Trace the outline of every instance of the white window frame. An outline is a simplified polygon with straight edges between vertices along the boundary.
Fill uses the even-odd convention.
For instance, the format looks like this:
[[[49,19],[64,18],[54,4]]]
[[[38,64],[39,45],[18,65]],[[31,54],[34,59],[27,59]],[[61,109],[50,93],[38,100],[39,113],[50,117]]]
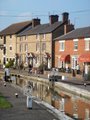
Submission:
[[[29,51],[28,50],[28,44],[26,43],[24,47],[25,52]]]
[[[20,48],[19,51],[22,52],[23,52],[23,44],[20,44]]]
[[[84,39],[85,41],[85,50],[88,51],[90,50],[90,38],[86,38]]]
[[[25,34],[25,39],[27,42],[27,36]]]
[[[21,41],[23,41],[23,37],[21,35],[20,40]]]
[[[60,45],[59,51],[64,51],[65,50],[65,40],[59,41]],[[64,46],[62,47],[62,46]],[[63,45],[62,44],[63,44]]]
[[[38,42],[36,42],[36,51],[39,52],[40,50],[40,43]]]
[[[77,51],[78,49],[78,39],[75,39],[73,40],[74,44],[74,51]],[[75,48],[76,46],[75,47],[75,42],[77,42],[77,48]]]
[[[46,42],[42,42],[42,52],[45,51],[46,51]]]
[[[43,34],[43,38],[45,41],[46,35],[46,34]]]
[[[78,56],[74,55],[70,57],[73,59],[71,59],[71,63],[72,69],[76,69],[76,67],[78,63]]]

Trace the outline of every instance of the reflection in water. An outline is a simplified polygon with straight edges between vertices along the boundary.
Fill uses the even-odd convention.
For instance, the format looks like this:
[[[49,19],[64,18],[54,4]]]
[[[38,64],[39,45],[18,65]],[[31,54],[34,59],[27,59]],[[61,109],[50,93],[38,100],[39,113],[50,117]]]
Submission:
[[[60,110],[61,112],[66,114],[70,116],[71,117],[75,118],[79,120],[90,120],[87,118],[90,118],[90,103],[85,101],[87,101],[87,100],[82,98],[79,96],[74,95],[70,93],[68,93],[59,89],[60,90],[55,90],[54,85],[54,83],[47,84],[40,82],[30,81],[30,85],[34,86],[33,87],[33,91],[32,95],[37,97],[46,102],[47,102],[52,105],[56,108]]]

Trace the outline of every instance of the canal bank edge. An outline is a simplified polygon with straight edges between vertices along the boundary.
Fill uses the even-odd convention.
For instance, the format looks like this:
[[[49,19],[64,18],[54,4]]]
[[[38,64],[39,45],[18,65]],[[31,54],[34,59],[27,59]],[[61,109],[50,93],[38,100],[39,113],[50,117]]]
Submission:
[[[54,88],[58,93],[59,88],[61,91],[61,89],[65,92],[69,92],[70,93],[78,96],[82,98],[84,98],[88,100],[90,103],[90,92],[84,89],[73,86],[74,85],[64,83],[59,81],[60,82],[55,82],[54,84]],[[20,79],[23,79],[24,81],[25,82],[30,80],[34,81],[38,82],[37,81],[42,83],[45,84],[49,85],[50,81],[48,79],[39,77],[40,76],[29,76],[31,75],[27,76],[29,75],[24,75],[20,74]],[[3,76],[3,72],[0,71],[0,77],[2,80]],[[17,82],[13,83],[16,84],[16,83]],[[14,74],[16,73],[11,73]]]
[[[86,98],[90,103],[90,92],[84,89],[79,88],[74,86],[70,84],[63,83],[59,81],[60,82],[55,82],[55,84],[54,88],[56,91],[60,89],[61,90],[62,89],[65,93],[65,91],[78,96],[82,98]],[[36,81],[41,82],[44,84],[45,84],[49,85],[50,81],[47,79],[45,79],[40,77],[28,76],[22,75],[22,78],[26,80],[32,80]]]

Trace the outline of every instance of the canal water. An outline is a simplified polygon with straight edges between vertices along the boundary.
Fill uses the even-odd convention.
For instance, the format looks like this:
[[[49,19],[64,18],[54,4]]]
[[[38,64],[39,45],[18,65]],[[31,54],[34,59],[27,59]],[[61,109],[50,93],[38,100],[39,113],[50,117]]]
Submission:
[[[69,116],[73,118],[77,118],[77,120],[90,120],[89,117],[90,119],[90,100],[86,98],[84,98],[81,96],[79,96],[69,93],[68,92],[63,90],[59,88],[59,90],[56,90],[53,82],[50,82],[48,83],[30,80],[29,80],[28,84],[31,85],[33,89],[32,94],[32,95],[37,97],[46,102],[50,104],[62,112],[63,112]]]
[[[27,83],[27,81],[28,81],[28,84],[32,86],[33,90],[32,91],[32,95],[37,97],[53,106],[57,109],[69,116],[73,118],[78,118],[74,120],[90,120],[90,99],[86,98],[81,95],[77,96],[78,95],[74,94],[73,93],[61,88],[61,87],[56,88],[55,83],[56,82],[50,82],[52,81],[47,82],[47,80],[37,80],[37,78],[28,78],[29,79],[27,80],[27,78],[23,78],[22,77],[18,79],[15,84],[17,84],[21,86],[22,87],[24,87]]]

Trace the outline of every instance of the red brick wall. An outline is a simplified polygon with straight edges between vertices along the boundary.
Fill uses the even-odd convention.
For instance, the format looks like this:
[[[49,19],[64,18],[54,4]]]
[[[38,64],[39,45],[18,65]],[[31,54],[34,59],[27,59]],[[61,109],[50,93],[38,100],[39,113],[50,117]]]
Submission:
[[[59,51],[60,45],[60,44],[59,40],[55,41],[55,57],[54,55],[55,59],[55,67],[59,66],[58,65],[58,57],[62,55],[63,54],[69,54],[70,56],[73,55],[78,55],[78,56],[82,54],[87,53],[87,54],[90,53],[90,51],[85,51],[85,43],[84,39],[79,39],[78,42],[78,50],[76,51],[74,51],[74,44],[73,39],[71,40],[66,40],[65,43],[65,51],[61,52],[63,51]],[[82,68],[82,63],[79,63],[81,68]]]

